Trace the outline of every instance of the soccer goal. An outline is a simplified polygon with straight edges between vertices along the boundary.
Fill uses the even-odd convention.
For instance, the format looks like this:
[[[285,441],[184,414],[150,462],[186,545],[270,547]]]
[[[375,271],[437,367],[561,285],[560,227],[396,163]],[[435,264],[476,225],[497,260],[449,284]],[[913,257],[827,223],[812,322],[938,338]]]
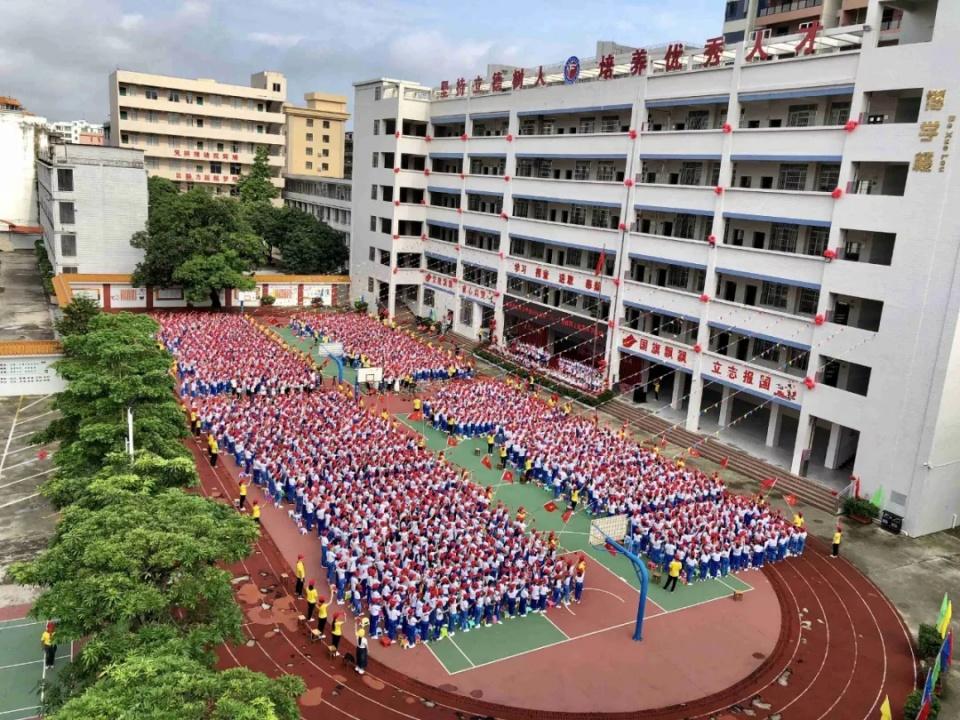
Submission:
[[[649,573],[644,561],[633,552],[629,550],[622,544],[627,533],[628,525],[628,518],[626,514],[621,514],[592,519],[590,524],[589,539],[591,546],[602,546],[613,555],[622,554],[631,562],[640,582],[641,589],[633,640],[641,641],[646,602],[649,586]]]

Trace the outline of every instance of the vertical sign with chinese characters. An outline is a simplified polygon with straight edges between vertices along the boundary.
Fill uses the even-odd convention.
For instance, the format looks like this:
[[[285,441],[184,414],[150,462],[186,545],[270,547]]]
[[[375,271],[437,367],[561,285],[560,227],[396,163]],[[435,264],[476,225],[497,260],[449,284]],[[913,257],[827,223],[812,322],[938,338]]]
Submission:
[[[920,121],[918,131],[918,138],[923,143],[930,143],[939,142],[942,126],[941,119]],[[950,115],[947,119],[943,134],[938,172],[945,172],[949,155],[949,148],[952,140],[953,128],[956,119],[956,115]],[[915,172],[932,173],[935,163],[935,150],[923,150],[915,154],[911,169]],[[929,89],[926,94],[924,110],[928,112],[940,113],[944,110],[946,90],[942,89]]]

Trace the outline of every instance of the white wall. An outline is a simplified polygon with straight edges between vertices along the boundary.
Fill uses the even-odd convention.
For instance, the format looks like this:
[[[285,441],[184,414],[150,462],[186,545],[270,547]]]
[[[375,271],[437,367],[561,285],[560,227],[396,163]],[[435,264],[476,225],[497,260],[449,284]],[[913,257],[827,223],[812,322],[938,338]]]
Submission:
[[[44,119],[13,112],[0,112],[0,219],[17,224],[30,225],[38,225],[37,206],[37,197],[35,183],[35,144],[38,132],[43,134]]]

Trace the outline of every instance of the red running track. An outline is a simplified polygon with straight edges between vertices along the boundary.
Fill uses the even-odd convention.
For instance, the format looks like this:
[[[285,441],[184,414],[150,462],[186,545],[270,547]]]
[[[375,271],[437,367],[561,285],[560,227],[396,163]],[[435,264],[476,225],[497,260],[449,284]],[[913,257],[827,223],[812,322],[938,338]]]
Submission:
[[[248,575],[252,583],[238,584],[238,599],[249,621],[244,629],[250,641],[242,646],[224,646],[220,653],[222,667],[242,665],[273,675],[292,673],[302,676],[308,689],[300,701],[305,720],[340,718],[359,720],[487,717],[562,720],[641,717],[656,720],[742,716],[739,710],[749,708],[757,718],[779,717],[783,720],[875,720],[885,693],[890,696],[895,716],[900,716],[905,696],[915,687],[916,669],[911,639],[897,611],[874,584],[844,559],[830,559],[825,545],[813,539],[803,557],[763,569],[779,597],[784,622],[777,647],[757,672],[725,691],[680,707],[633,713],[583,715],[504,707],[425,685],[371,659],[366,676],[358,676],[338,658],[331,660],[322,644],[309,642],[302,628],[298,628],[289,587],[285,587],[280,573],[293,573],[266,532],[250,557],[230,569],[237,575]],[[191,442],[205,493],[233,499],[236,485],[224,470],[211,468],[197,445]],[[261,601],[272,607],[260,610]]]

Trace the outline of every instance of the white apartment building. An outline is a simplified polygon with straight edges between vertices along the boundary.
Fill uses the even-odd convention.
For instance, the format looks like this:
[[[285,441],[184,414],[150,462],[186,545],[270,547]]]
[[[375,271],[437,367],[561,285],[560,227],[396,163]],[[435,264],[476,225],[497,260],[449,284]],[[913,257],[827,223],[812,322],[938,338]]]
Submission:
[[[797,472],[843,484],[854,475],[865,494],[884,487],[886,510],[904,516],[904,532],[919,535],[954,526],[960,509],[960,203],[960,182],[949,152],[960,104],[959,42],[960,2],[869,0],[862,22],[712,49],[669,46],[582,60],[577,81],[565,83],[562,66],[524,69],[518,88],[509,67],[499,76],[452,78],[438,89],[386,78],[356,83],[354,196],[351,265],[352,294],[400,310],[450,318],[455,331],[471,338],[490,325],[500,347],[521,340],[550,354],[594,366],[618,391],[630,393],[690,430],[713,433]],[[895,40],[879,24],[891,7],[901,12]]]
[[[92,145],[54,144],[38,156],[36,162],[40,217],[44,243],[55,273],[101,274],[106,273],[132,273],[144,252],[130,246],[132,234],[145,229],[148,213],[147,178],[142,150]]]
[[[48,141],[47,120],[26,111],[18,100],[0,95],[0,200],[0,248],[7,249],[14,247],[32,247],[38,223],[36,179],[36,157],[38,152],[45,151]]]
[[[122,70],[110,74],[110,143],[115,146],[143,150],[148,173],[175,181],[183,190],[198,186],[209,186],[216,194],[235,194],[238,178],[252,165],[257,147],[266,146],[276,188],[283,189],[281,171],[284,166],[286,78],[279,72],[265,71],[252,75],[249,87],[221,83],[210,79],[187,79]]]
[[[55,122],[51,124],[51,132],[64,142],[76,144],[104,144],[104,124],[92,123],[81,120]]]
[[[332,179],[288,174],[285,178],[285,187],[282,194],[284,205],[309,213],[335,230],[344,234],[345,243],[349,248],[350,242],[352,216],[351,201],[351,181],[347,179]]]

